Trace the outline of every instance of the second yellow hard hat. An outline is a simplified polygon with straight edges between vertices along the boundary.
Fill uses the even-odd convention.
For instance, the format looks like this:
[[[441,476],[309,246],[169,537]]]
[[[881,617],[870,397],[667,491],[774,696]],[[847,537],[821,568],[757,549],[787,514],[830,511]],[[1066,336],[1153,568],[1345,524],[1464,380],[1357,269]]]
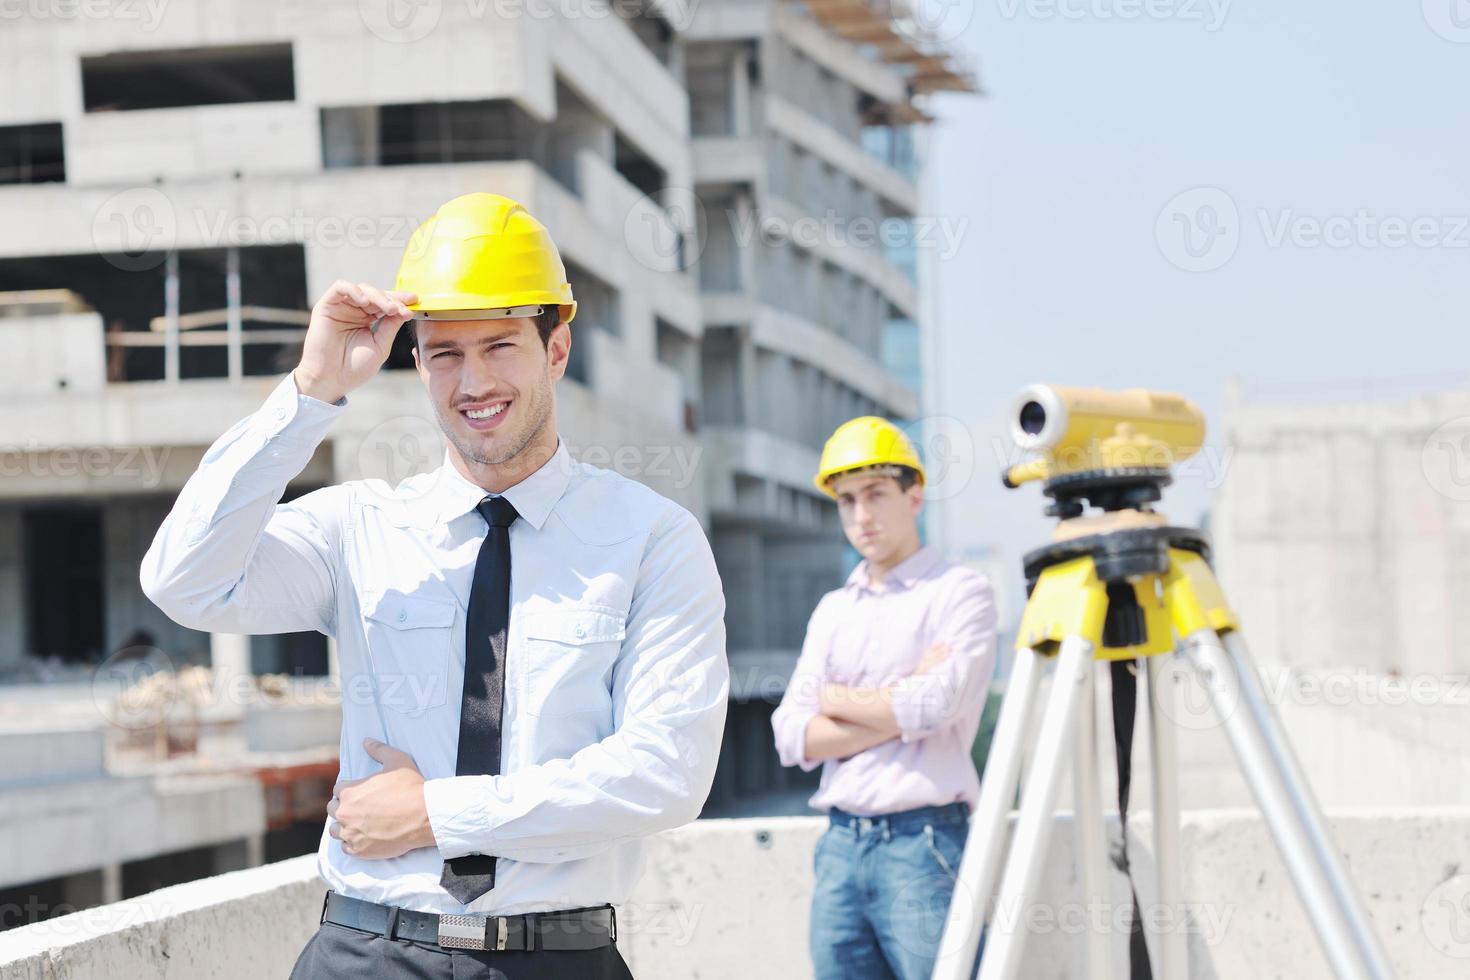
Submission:
[[[853,419],[839,426],[825,444],[815,479],[816,486],[830,496],[836,497],[830,482],[842,473],[879,465],[893,465],[906,467],[917,472],[920,485],[925,482],[925,472],[917,453],[909,439],[899,427],[884,419],[872,415]]]
[[[482,192],[463,195],[445,203],[413,233],[398,270],[395,289],[416,293],[418,301],[409,307],[431,319],[435,313],[503,310],[530,305],[559,306],[563,322],[571,322],[577,308],[563,263],[548,230],[519,203],[503,196]]]

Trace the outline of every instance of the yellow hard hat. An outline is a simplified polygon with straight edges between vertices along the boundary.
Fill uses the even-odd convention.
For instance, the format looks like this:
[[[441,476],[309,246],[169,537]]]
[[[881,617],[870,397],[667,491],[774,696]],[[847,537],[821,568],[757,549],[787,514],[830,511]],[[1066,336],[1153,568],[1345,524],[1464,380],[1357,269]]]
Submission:
[[[832,479],[842,473],[874,466],[891,465],[907,467],[917,472],[920,485],[925,482],[925,472],[915,449],[903,431],[891,422],[875,416],[865,416],[853,419],[839,426],[825,444],[815,479],[816,486],[831,497],[837,496],[831,487]]]
[[[500,195],[480,192],[463,195],[445,203],[413,233],[399,268],[394,288],[415,293],[418,301],[409,307],[432,320],[436,314],[462,314],[466,311],[503,311],[535,305],[560,307],[562,321],[571,322],[577,309],[563,263],[547,229],[520,204]],[[462,315],[442,317],[446,319],[466,319]]]

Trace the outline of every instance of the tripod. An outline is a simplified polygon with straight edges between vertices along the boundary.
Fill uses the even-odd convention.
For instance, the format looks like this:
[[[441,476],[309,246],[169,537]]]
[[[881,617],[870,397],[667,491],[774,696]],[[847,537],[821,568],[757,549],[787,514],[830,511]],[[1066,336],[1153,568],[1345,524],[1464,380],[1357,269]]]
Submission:
[[[1063,768],[1072,756],[1079,874],[1087,902],[1104,901],[1106,844],[1100,798],[1094,682],[1096,664],[1136,659],[1146,666],[1157,900],[1176,919],[1183,917],[1176,732],[1168,718],[1168,657],[1178,657],[1202,680],[1332,970],[1338,978],[1388,980],[1392,970],[1325,825],[1314,796],[1257,677],[1236,620],[1209,566],[1207,540],[1197,531],[1172,526],[1146,506],[1169,479],[1167,470],[1126,474],[1081,474],[1048,483],[1047,493],[1059,499],[1050,512],[1063,518],[1053,544],[1025,556],[1029,596],[1021,622],[1015,666],[1005,695],[933,974],[935,980],[968,980],[987,912],[1015,913],[1038,888]],[[1018,918],[1006,929],[997,916],[987,936],[978,980],[1009,980],[1020,976],[1025,930]],[[1056,664],[995,905],[990,903],[1001,868],[1008,815],[1018,787],[1025,734],[1036,710],[1043,661]],[[1157,977],[1178,980],[1189,976],[1184,932],[1177,921],[1157,934]],[[1093,928],[1086,933],[1087,978],[1108,977],[1105,936]],[[1106,511],[1101,517],[1081,517],[1081,499],[1091,499]],[[1140,933],[1134,948],[1148,954]]]

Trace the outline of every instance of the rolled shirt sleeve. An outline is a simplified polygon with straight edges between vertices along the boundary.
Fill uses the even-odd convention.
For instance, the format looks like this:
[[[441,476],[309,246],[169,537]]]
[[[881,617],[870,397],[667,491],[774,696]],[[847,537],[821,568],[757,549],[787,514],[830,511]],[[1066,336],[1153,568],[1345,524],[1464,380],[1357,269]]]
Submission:
[[[807,773],[823,765],[821,760],[808,760],[806,750],[806,736],[809,723],[820,711],[820,695],[831,634],[823,608],[826,601],[825,597],[810,617],[801,652],[780,704],[772,715],[772,723],[776,747],[781,764],[785,766],[796,766]]]
[[[903,743],[913,742],[945,729],[962,718],[966,708],[984,697],[994,672],[996,660],[996,614],[992,587],[984,576],[967,569],[960,569],[953,573],[963,578],[940,618],[945,625],[935,643],[946,643],[950,647],[949,657],[931,671],[902,678],[890,687],[891,703]]]
[[[612,676],[614,733],[564,759],[555,759],[508,774],[446,777],[426,781],[423,794],[439,852],[445,860],[476,852],[530,862],[560,862],[591,856],[618,842],[679,826],[697,817],[711,788],[723,733],[729,688],[725,643],[723,592],[710,548],[699,522],[683,508],[674,508],[653,531],[635,585],[624,643]]]

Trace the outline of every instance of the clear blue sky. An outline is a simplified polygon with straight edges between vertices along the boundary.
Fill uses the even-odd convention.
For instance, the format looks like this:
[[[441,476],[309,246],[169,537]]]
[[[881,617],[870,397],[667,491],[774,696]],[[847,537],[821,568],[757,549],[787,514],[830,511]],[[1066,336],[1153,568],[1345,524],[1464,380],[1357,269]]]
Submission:
[[[933,215],[968,222],[955,255],[936,259],[943,354],[938,411],[963,421],[976,438],[975,475],[949,512],[952,546],[1000,545],[1012,563],[1049,533],[1036,487],[1002,492],[990,444],[1017,389],[1031,381],[1115,387],[1145,386],[1182,391],[1217,421],[1227,378],[1255,385],[1303,385],[1385,379],[1467,376],[1467,285],[1470,281],[1470,2],[1452,0],[1338,4],[1319,0],[1210,4],[1204,0],[1060,0],[957,0],[941,21],[977,65],[985,96],[940,98],[930,158]],[[1176,519],[1196,521],[1211,494],[1197,479],[1166,495],[1165,507]]]

